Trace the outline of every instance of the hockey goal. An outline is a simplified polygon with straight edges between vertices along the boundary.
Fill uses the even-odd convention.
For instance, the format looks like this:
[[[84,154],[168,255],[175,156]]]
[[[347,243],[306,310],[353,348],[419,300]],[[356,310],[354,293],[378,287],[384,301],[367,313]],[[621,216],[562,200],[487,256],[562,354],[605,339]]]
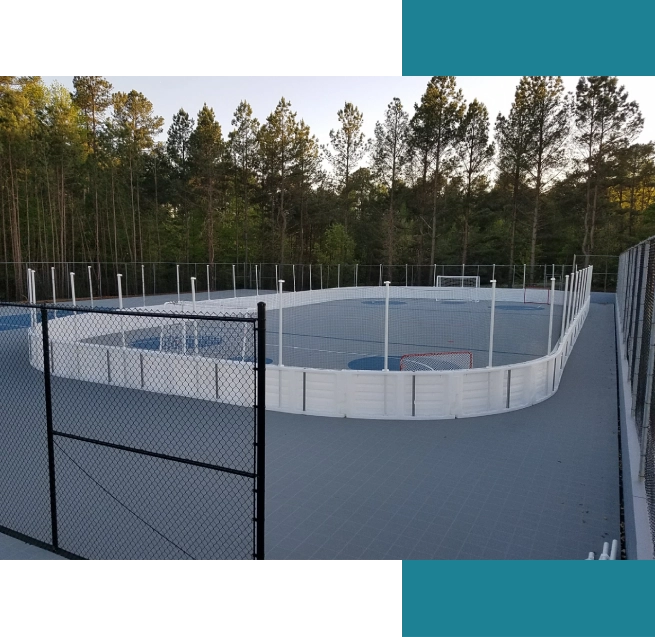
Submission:
[[[473,287],[480,288],[480,276],[450,276],[438,275],[436,283],[437,287]]]
[[[535,304],[548,305],[551,303],[550,292],[550,288],[534,287],[526,287],[524,290],[524,303]]]
[[[400,371],[440,371],[462,369],[471,369],[473,365],[473,357],[471,351],[457,351],[453,352],[442,352],[430,353],[408,354],[401,357],[400,362]]]

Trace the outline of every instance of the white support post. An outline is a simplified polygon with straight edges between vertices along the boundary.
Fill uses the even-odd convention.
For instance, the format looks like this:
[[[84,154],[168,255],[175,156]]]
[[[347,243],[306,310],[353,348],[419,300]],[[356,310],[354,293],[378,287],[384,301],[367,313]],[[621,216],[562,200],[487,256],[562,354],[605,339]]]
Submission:
[[[206,266],[207,286],[207,300],[209,301],[211,300],[211,296],[210,287],[211,287],[210,282],[210,266],[208,265]],[[255,270],[257,268],[256,264],[255,266]]]
[[[563,307],[561,324],[560,341],[562,340],[565,332],[566,324],[567,308],[569,281],[569,275],[565,275],[565,282],[563,303]]]
[[[312,290],[312,265],[310,262],[309,267],[309,287],[310,293]]]
[[[569,328],[571,321],[573,306],[575,299],[575,280],[576,276],[574,271],[570,276],[569,283],[570,282],[568,303],[566,319],[566,328],[565,332]]]
[[[296,291],[296,277],[295,264],[292,265],[293,284],[293,289],[295,293]]]
[[[433,264],[433,287],[437,287],[437,273],[436,275],[437,269],[437,265],[435,264]]]
[[[57,302],[56,297],[55,273],[55,272],[55,266],[51,267],[51,275],[52,293],[53,305],[57,306],[56,305]],[[54,318],[56,318],[56,314],[57,310],[55,308],[54,313]]]
[[[382,278],[383,278],[382,273],[382,264],[380,264],[379,267],[379,284],[381,287],[383,283]]]
[[[278,337],[278,364],[280,367],[283,366],[283,285],[285,281],[280,279],[278,282],[279,287],[278,291],[279,297],[278,296],[279,315],[278,320],[279,324]]]
[[[232,268],[233,288],[233,295],[235,299],[237,295],[236,290],[236,279],[235,266],[233,263]]]
[[[123,309],[122,288],[122,274],[118,273],[120,274],[117,274],[118,286],[119,306],[119,309]]]
[[[179,263],[177,266],[176,264],[177,284],[177,302],[179,303],[181,302],[180,291],[180,268]]]
[[[553,320],[554,300],[555,282],[555,278],[551,276],[550,307],[549,326],[548,341],[548,345],[546,355],[550,354],[552,347],[552,336]]]
[[[337,288],[340,288],[340,262],[338,265]]]
[[[526,285],[526,264],[524,264],[523,273],[523,289],[525,289]]]
[[[320,277],[321,291],[323,288],[323,264],[321,264],[320,267]]]
[[[191,277],[192,301],[192,306],[194,315],[196,312],[196,277]],[[197,321],[194,317],[194,352],[197,357],[199,352],[198,341],[198,336]]]
[[[89,289],[90,293],[91,308],[94,308],[93,285],[92,282],[92,266],[88,266]]]
[[[496,283],[495,279],[491,281],[492,287],[491,309],[490,322],[489,345],[488,367],[492,368],[493,364],[493,348],[494,334],[495,312]]]
[[[405,287],[408,287],[408,264],[406,264],[405,268],[406,280]]]
[[[145,308],[146,306],[146,299],[145,278],[145,267],[142,263],[141,268],[142,290],[143,307]]]
[[[495,266],[496,268],[495,262],[492,266],[492,280],[495,280]]]
[[[258,296],[259,285],[258,274],[258,266],[259,265],[255,264],[255,275],[256,293],[257,298]]]
[[[123,310],[122,286],[122,274],[118,273],[117,276],[118,287],[119,303],[119,310]],[[123,318],[121,315],[120,320],[121,327],[122,347],[125,348],[126,344],[125,334],[123,326]]]
[[[76,302],[75,285],[74,280],[75,274],[74,272],[70,272],[70,281],[71,287],[72,305],[76,307]]]
[[[355,288],[359,287],[358,286],[358,265],[356,262],[355,267],[355,278],[354,282],[355,284]]]
[[[385,314],[384,337],[384,371],[389,371],[388,362],[389,336],[389,310],[390,288],[390,281],[385,281],[384,284],[386,286],[385,297]]]

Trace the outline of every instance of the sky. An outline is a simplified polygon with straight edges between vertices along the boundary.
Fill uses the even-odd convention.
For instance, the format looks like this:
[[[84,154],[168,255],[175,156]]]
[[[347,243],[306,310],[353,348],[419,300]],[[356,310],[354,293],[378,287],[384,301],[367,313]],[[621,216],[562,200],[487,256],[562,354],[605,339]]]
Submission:
[[[375,122],[382,119],[387,104],[395,97],[399,97],[411,116],[427,84],[429,77],[166,77],[159,76],[141,77],[107,77],[116,91],[127,92],[134,89],[143,93],[153,104],[155,113],[165,118],[164,129],[160,139],[164,140],[174,114],[182,107],[194,118],[205,102],[213,109],[225,135],[229,132],[234,111],[241,100],[249,101],[257,118],[262,122],[275,107],[282,96],[291,102],[292,108],[309,126],[322,144],[329,143],[329,131],[338,127],[337,112],[347,100],[356,105],[364,115],[364,131],[368,138],[372,136]],[[520,78],[511,76],[485,77],[459,76],[457,82],[468,102],[476,98],[487,106],[492,124],[499,112],[507,114]],[[645,120],[645,126],[639,142],[655,140],[655,77],[629,77],[620,77],[620,82],[625,85],[630,97],[638,102]],[[72,76],[43,76],[43,80],[49,84],[56,81],[72,91]],[[578,77],[563,77],[567,91],[574,92]]]

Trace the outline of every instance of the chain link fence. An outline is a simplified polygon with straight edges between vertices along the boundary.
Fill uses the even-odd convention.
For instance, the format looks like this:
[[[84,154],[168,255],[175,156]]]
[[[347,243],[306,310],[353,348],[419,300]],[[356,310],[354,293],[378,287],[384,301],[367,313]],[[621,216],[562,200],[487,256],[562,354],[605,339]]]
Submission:
[[[655,387],[653,383],[653,374],[655,363],[655,236],[623,252],[620,258],[617,291],[620,327],[628,363],[628,374],[631,390],[631,414],[635,423],[640,444],[640,459],[639,474],[645,481],[645,486],[651,532],[655,546],[655,411],[652,407],[655,396]]]
[[[255,311],[223,316],[191,312],[172,305],[169,311],[123,311],[77,306],[0,303],[0,524],[2,528],[70,556],[98,559],[257,559],[264,558],[265,306],[261,302]]]

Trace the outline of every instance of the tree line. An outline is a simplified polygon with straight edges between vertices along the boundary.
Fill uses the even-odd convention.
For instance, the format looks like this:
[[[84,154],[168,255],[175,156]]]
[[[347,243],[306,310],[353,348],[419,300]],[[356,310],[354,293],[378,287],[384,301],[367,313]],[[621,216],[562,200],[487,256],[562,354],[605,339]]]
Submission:
[[[593,254],[615,254],[655,232],[655,145],[636,142],[644,125],[640,109],[615,77],[580,77],[574,93],[566,93],[560,76],[521,77],[509,110],[492,121],[485,105],[477,99],[468,102],[452,76],[432,77],[410,113],[397,97],[372,117],[378,117],[371,140],[363,134],[364,114],[349,101],[335,115],[335,126],[323,145],[284,96],[262,123],[245,100],[236,106],[229,131],[224,130],[207,104],[193,117],[182,108],[174,115],[164,141],[158,141],[165,121],[139,91],[117,92],[104,77],[77,76],[71,92],[56,83],[47,87],[39,77],[0,77],[0,188],[1,260],[7,262],[122,262],[413,263],[530,263],[569,262],[575,252],[587,263]],[[24,290],[24,269],[18,264],[13,275]]]

